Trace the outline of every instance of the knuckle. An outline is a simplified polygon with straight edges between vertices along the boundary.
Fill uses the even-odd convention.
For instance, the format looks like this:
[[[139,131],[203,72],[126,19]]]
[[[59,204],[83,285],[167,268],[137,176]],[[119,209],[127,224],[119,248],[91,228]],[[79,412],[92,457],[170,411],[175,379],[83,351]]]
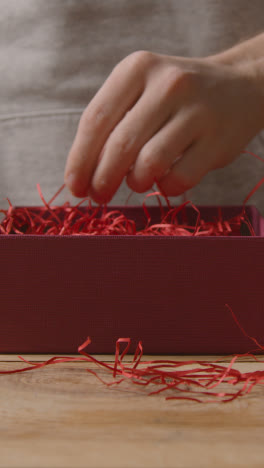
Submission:
[[[166,148],[166,144],[148,144],[145,149],[144,147],[141,152],[142,164],[146,173],[150,176],[159,178],[163,176],[168,169],[169,163],[168,155],[169,153],[168,149]]]
[[[135,68],[135,67],[140,71],[145,68],[150,66],[153,62],[155,57],[155,54],[149,51],[143,50],[138,50],[127,56],[125,60],[128,62],[131,67]]]
[[[105,126],[108,119],[108,114],[107,116],[106,108],[101,106],[97,106],[93,108],[91,108],[88,106],[84,111],[81,117],[80,122],[80,129],[85,132],[90,132],[91,128],[96,131],[97,129],[99,130]]]
[[[115,153],[120,154],[127,155],[131,153],[133,149],[134,144],[136,140],[135,136],[133,135],[128,135],[124,133],[124,134],[116,136],[110,137],[108,145],[112,147],[111,148]]]
[[[197,92],[198,84],[198,78],[196,73],[189,69],[181,67],[173,67],[167,71],[163,79],[163,85],[165,89],[165,93],[170,96],[176,93],[190,93]]]
[[[95,188],[97,192],[102,193],[106,190],[108,186],[107,182],[104,178],[100,177],[96,182]]]
[[[153,153],[155,152],[146,152],[142,151],[142,163],[144,168],[144,172],[148,175],[153,177],[159,175],[162,171],[161,163],[160,162],[158,157]]]
[[[134,77],[138,86],[140,83],[143,88],[145,80],[152,68],[155,64],[157,60],[157,54],[147,51],[143,50],[139,50],[132,53],[127,56],[116,65],[113,70],[113,76],[117,76],[119,80],[121,76],[125,79],[130,76]]]

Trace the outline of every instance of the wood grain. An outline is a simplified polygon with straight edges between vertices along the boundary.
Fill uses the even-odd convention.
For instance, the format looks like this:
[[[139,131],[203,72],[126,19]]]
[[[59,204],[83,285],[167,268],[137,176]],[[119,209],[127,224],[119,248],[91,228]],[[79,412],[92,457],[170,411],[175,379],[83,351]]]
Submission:
[[[140,394],[130,382],[122,388],[109,388],[100,383],[95,377],[86,372],[87,363],[76,362],[59,364],[24,373],[9,375],[0,375],[0,467],[11,468],[25,467],[46,468],[113,467],[117,468],[146,467],[202,468],[213,467],[264,467],[264,387],[257,386],[250,395],[226,404],[221,403],[203,404],[186,401],[166,401],[162,395],[148,396],[144,390]],[[19,368],[24,365],[13,355],[0,355],[0,370]],[[240,371],[264,370],[264,364],[252,362],[247,358],[235,365]],[[30,360],[41,361],[50,357],[45,355],[26,356]],[[113,356],[100,356],[109,362],[113,360]],[[100,370],[100,377],[108,378],[104,371]],[[199,358],[185,355],[186,360]],[[216,358],[212,356],[203,356],[207,360]],[[229,357],[224,357],[222,361],[229,361]]]

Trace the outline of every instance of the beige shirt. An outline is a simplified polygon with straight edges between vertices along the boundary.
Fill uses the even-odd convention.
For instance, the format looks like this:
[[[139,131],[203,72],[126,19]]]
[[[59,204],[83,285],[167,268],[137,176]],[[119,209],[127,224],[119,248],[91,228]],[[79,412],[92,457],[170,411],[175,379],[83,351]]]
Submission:
[[[240,41],[264,30],[264,19],[263,0],[60,0],[0,0],[1,15],[0,22],[0,204],[5,207],[4,197],[9,196],[14,204],[39,204],[40,200],[36,188],[36,182],[40,183],[45,196],[48,200],[63,182],[63,173],[68,151],[71,145],[82,110],[105,80],[117,62],[133,51],[143,49],[161,53],[188,56],[204,56],[221,51]],[[264,174],[264,164],[247,155],[242,155],[228,167],[211,172],[187,194],[195,204],[240,204],[250,190]],[[264,131],[248,145],[251,150],[264,157]],[[130,192],[124,183],[113,199],[112,204],[123,204]],[[264,187],[250,200],[264,213]],[[130,199],[129,204],[141,204],[144,197],[135,193]],[[58,201],[73,200],[66,190]]]

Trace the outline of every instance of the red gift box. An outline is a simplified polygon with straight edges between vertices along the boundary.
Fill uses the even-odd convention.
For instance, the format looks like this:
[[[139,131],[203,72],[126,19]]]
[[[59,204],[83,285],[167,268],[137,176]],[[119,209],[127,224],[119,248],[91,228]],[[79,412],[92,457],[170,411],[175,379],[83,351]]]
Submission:
[[[1,314],[0,353],[76,353],[78,347],[89,335],[93,341],[89,348],[90,353],[113,353],[118,337],[130,337],[135,344],[142,339],[145,354],[206,354],[243,353],[257,347],[241,332],[225,304],[229,305],[248,334],[264,343],[264,220],[255,207],[247,206],[246,212],[257,236],[251,236],[245,225],[238,236],[122,236],[20,235],[12,234],[0,236],[1,273]],[[145,216],[141,207],[110,207],[122,211],[139,226],[145,223]],[[218,207],[199,207],[202,219],[209,220],[217,215]],[[229,219],[242,211],[242,207],[222,206],[223,218]],[[148,208],[153,221],[160,219],[160,208]],[[195,214],[191,208],[185,207],[189,222],[195,223]]]

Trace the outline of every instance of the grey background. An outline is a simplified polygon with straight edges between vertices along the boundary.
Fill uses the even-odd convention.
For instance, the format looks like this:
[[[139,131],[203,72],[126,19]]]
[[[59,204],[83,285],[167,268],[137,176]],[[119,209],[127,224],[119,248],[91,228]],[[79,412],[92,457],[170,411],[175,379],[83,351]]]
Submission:
[[[64,165],[83,109],[102,84],[118,61],[135,50],[143,49],[161,53],[188,56],[204,56],[219,52],[246,38],[250,37],[264,30],[264,3],[260,0],[139,0],[0,0],[1,13],[0,18],[0,205],[5,206],[4,197],[8,196],[14,204],[40,204],[36,186],[39,181],[45,196],[48,200],[63,182]],[[195,204],[240,204],[251,189],[264,174],[264,164],[247,155],[242,155],[226,168],[213,171],[204,178],[199,185],[188,192],[188,196]],[[264,157],[264,133],[262,132],[249,144],[249,149]],[[124,183],[113,200],[112,204],[125,203],[130,191]],[[264,191],[263,187],[250,200],[264,213]],[[135,194],[129,199],[129,204],[141,204],[144,196]],[[57,203],[69,200],[74,201],[68,192],[64,191]]]

